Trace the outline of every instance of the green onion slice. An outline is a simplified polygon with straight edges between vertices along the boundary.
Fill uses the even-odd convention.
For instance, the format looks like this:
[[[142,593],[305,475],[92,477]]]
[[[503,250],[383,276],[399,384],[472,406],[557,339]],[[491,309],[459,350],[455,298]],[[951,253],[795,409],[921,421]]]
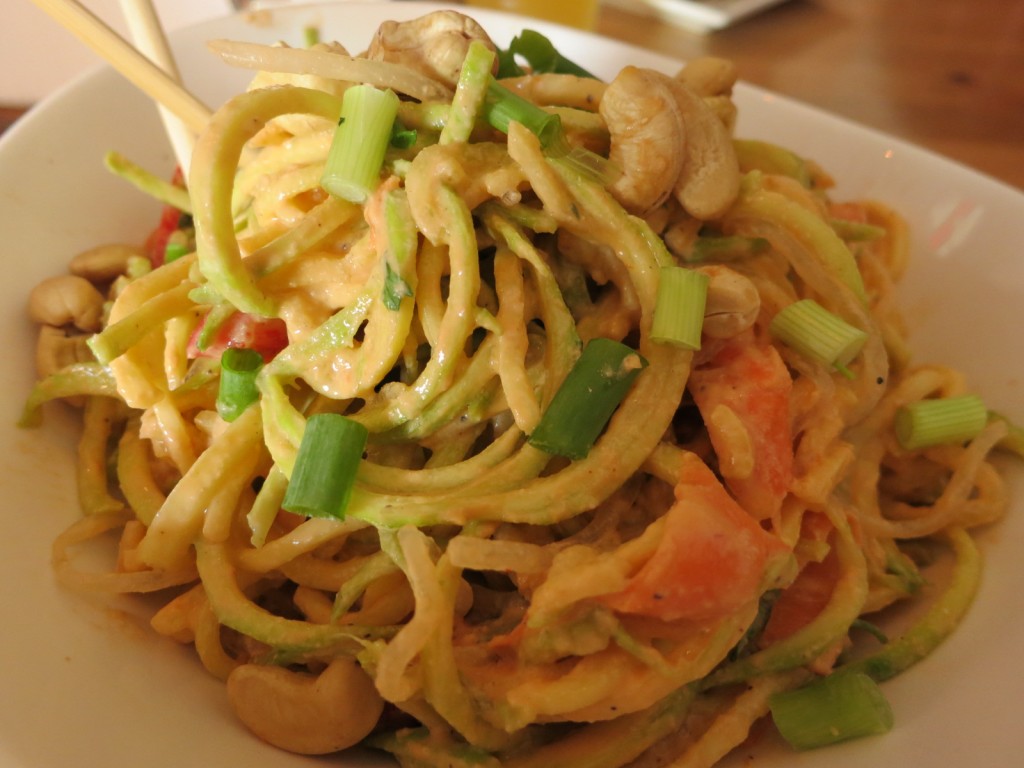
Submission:
[[[868,337],[865,332],[847,323],[811,299],[805,299],[790,304],[777,314],[769,326],[770,332],[781,341],[805,356],[848,375],[846,367],[860,352]]]
[[[989,414],[984,402],[976,394],[924,400],[903,406],[897,411],[894,422],[896,436],[903,449],[914,450],[931,446],[963,442],[974,438],[982,431],[988,422]]]
[[[699,350],[701,345],[701,331],[703,325],[709,279],[707,275],[694,270],[673,266],[661,267],[658,290],[650,335],[653,340],[675,344],[690,350]]]
[[[514,61],[514,56],[520,56],[525,59],[533,73],[544,73],[567,74],[593,79],[598,79],[594,75],[579,65],[562,55],[556,48],[549,38],[537,31],[530,29],[524,29],[521,33],[512,39],[508,51]],[[517,68],[519,74],[525,74],[522,69]]]
[[[330,194],[353,203],[363,203],[378,186],[386,150],[390,142],[399,104],[398,96],[392,90],[381,90],[369,85],[354,85],[347,89],[343,97],[341,117],[329,152],[321,184]]]
[[[851,739],[888,732],[893,727],[893,712],[878,685],[870,676],[857,672],[840,672],[818,680],[800,688],[775,694],[768,701],[773,720],[780,733],[791,746],[799,750],[813,749]]]
[[[548,453],[575,459],[585,458],[615,411],[628,392],[635,378],[647,363],[641,355],[628,346],[606,338],[595,338],[589,342],[556,393],[529,440],[530,444]]]
[[[565,141],[562,129],[561,118],[556,114],[548,112],[491,79],[482,112],[484,119],[494,128],[507,134],[509,126],[512,122],[520,123],[537,136],[543,149],[550,149]]]
[[[282,505],[285,510],[308,517],[322,517],[343,519],[368,438],[368,431],[365,426],[339,414],[325,413],[311,416],[307,421],[290,480]]]
[[[224,420],[229,422],[233,421],[258,399],[259,395],[256,378],[264,363],[262,356],[251,349],[237,348],[228,348],[221,355],[221,373],[216,404],[217,411]]]

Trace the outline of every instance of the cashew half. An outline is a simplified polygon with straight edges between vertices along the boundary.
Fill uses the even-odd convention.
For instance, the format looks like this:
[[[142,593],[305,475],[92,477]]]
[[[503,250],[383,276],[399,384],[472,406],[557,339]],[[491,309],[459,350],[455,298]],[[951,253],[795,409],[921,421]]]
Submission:
[[[62,275],[45,279],[34,287],[30,294],[28,310],[32,320],[38,323],[58,327],[71,324],[83,331],[94,332],[100,329],[104,297],[86,278],[70,275]]]
[[[285,668],[253,664],[243,664],[233,670],[227,679],[227,692],[230,705],[243,724],[261,739],[277,747],[299,754],[325,754],[342,750],[358,743],[372,731],[383,710],[383,700],[378,693],[371,678],[352,659],[342,658],[334,661],[317,676],[289,671]]]
[[[733,337],[751,327],[756,320],[760,310],[760,296],[755,285],[749,278],[730,268],[718,265],[706,265],[697,270],[709,277],[704,322],[702,332],[709,337],[721,339]]]

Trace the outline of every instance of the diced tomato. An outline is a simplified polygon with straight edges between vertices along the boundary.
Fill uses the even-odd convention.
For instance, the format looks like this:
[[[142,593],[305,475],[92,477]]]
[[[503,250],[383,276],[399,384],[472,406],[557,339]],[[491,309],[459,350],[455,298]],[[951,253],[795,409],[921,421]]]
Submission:
[[[727,450],[728,436],[721,433],[709,417],[721,404],[732,410],[749,436],[753,458],[753,466],[748,476],[732,476],[723,471],[727,487],[746,510],[761,520],[776,517],[792,480],[794,455],[790,411],[792,379],[782,358],[771,344],[757,342],[751,331],[724,342],[707,362],[697,366],[692,372],[688,388],[706,423],[712,444],[720,454]]]
[[[815,619],[828,603],[841,573],[838,559],[833,549],[823,561],[807,563],[790,586],[781,593],[773,605],[771,615],[760,640],[761,646],[768,646],[793,634]]]
[[[145,251],[152,265],[156,267],[163,264],[167,243],[172,233],[178,229],[183,212],[177,208],[169,205],[164,205],[158,225],[148,237],[144,246]],[[170,183],[184,188],[184,175],[180,168],[176,168]]]
[[[205,348],[199,349],[199,338],[202,333],[206,321],[200,324],[193,333],[188,346],[188,357],[193,358],[204,357],[219,358],[226,348],[241,348],[255,350],[267,361],[271,360],[288,344],[287,327],[283,320],[276,318],[264,318],[254,315],[237,311],[224,320],[215,331]]]
[[[625,590],[602,599],[614,610],[670,621],[681,620],[707,621],[724,617],[761,597],[763,575],[770,560],[789,551],[785,544],[761,527],[727,492],[709,468],[694,454],[686,454],[675,490],[676,501],[667,514],[662,538],[653,554],[630,579]]]

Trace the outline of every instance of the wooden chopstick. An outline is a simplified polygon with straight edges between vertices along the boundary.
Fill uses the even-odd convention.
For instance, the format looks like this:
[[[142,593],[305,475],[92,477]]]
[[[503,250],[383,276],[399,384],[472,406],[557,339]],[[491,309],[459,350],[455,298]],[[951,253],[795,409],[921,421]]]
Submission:
[[[152,0],[121,0],[120,5],[136,48],[177,82],[181,84],[181,78],[162,25]],[[196,135],[173,113],[166,106],[158,105],[160,116],[180,169],[187,181]]]
[[[212,113],[210,109],[174,79],[88,10],[75,0],[33,0],[33,2],[104,59],[133,84],[178,117],[190,130],[197,134],[203,131],[208,123]]]

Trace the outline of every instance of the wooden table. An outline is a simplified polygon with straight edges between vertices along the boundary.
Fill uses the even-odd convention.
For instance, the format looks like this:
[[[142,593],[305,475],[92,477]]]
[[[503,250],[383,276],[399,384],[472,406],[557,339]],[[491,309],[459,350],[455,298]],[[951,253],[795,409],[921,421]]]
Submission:
[[[704,55],[727,56],[738,63],[742,79],[926,147],[1019,188],[1024,190],[1024,3],[1019,0],[791,0],[710,35],[686,31],[643,14],[646,7],[640,0],[617,0],[601,8],[598,33],[683,59]]]

